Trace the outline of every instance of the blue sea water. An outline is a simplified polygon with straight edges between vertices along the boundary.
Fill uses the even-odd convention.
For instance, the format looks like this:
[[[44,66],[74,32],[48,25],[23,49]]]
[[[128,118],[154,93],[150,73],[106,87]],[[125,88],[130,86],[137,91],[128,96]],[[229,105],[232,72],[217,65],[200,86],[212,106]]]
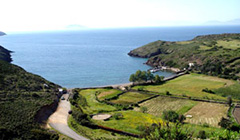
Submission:
[[[110,85],[116,84],[127,83],[130,75],[139,69],[142,70],[148,70],[150,67],[142,63],[146,62],[146,59],[130,57],[126,54],[131,50],[146,44],[157,40],[176,41],[189,40],[199,35],[226,33],[240,33],[240,26],[211,26],[207,27],[166,27],[132,28],[110,29],[96,29],[77,31],[64,31],[52,32],[26,33],[10,34],[0,37],[0,44],[6,48],[15,52],[12,54],[13,62],[11,62],[22,67],[28,71],[40,75],[46,79],[65,87],[71,88],[76,87],[84,87]],[[158,75],[169,76],[173,74],[169,72],[158,72]]]

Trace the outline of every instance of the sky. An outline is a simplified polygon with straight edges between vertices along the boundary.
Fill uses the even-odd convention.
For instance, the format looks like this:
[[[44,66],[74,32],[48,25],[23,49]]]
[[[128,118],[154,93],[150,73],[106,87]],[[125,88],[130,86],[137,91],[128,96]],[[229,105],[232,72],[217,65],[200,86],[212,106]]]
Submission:
[[[240,19],[240,0],[0,0],[0,31],[8,32],[29,31],[38,31],[57,30],[83,28],[112,28],[135,27],[144,27],[167,26],[178,26],[201,25],[210,21],[218,21],[223,22],[236,19]]]

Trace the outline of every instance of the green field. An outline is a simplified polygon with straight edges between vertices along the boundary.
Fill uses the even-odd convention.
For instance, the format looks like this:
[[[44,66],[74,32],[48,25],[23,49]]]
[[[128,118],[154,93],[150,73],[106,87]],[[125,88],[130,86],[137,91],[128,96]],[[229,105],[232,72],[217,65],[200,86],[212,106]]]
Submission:
[[[139,127],[143,127],[151,125],[153,123],[163,123],[162,119],[160,117],[156,117],[152,115],[144,113],[133,111],[118,111],[117,112],[113,112],[109,113],[112,115],[115,113],[120,113],[124,116],[122,117],[124,118],[117,120],[113,118],[107,121],[94,121],[95,123],[100,125],[109,127],[124,131],[131,133],[137,134],[141,134],[141,130],[138,130]]]
[[[147,94],[143,94],[136,92],[128,92],[126,93],[125,93],[119,96],[118,99],[111,100],[110,102],[118,104],[128,105],[133,104],[148,98],[153,96],[154,95]]]
[[[91,114],[98,113],[104,111],[113,111],[117,109],[113,106],[98,102],[96,99],[95,93],[98,91],[101,92],[101,91],[105,91],[107,89],[88,89],[86,90],[82,90],[78,93],[80,94],[84,97],[85,97],[87,102],[87,106],[85,108],[84,106],[84,110],[87,114]]]
[[[214,94],[207,93],[202,91],[202,90],[207,88],[211,90],[215,90],[219,88],[226,87],[235,84],[235,82],[233,81],[215,77],[197,74],[189,74],[177,78],[167,82],[161,85],[156,85],[140,86],[136,86],[132,89],[137,89],[141,87],[145,90],[155,92],[162,93],[166,93],[167,90],[168,92],[169,90],[170,94],[182,96],[187,96],[200,98],[215,99],[226,100],[226,97],[224,97]]]
[[[240,83],[235,83],[235,84],[228,86],[219,88],[219,89],[214,90],[215,93],[224,97],[231,96],[236,99],[240,100]]]
[[[183,114],[189,110],[199,102],[189,100],[181,99],[176,99],[168,97],[158,97],[147,101],[140,104],[140,107],[146,107],[147,109],[147,113],[157,116],[161,117],[163,111],[171,110],[175,111],[180,114]],[[135,108],[135,110],[139,110],[139,108]]]
[[[84,126],[81,125],[76,122],[72,116],[70,116],[68,121],[68,125],[71,126],[69,127],[79,134],[87,138],[96,140],[97,139],[102,139],[104,138],[106,140],[113,140],[117,139],[120,140],[124,140],[128,139],[129,140],[133,140],[134,138],[127,136],[122,135],[115,133],[110,132],[105,130],[99,129],[94,129]]]
[[[233,40],[229,41],[223,40],[219,40],[218,42],[217,40],[217,45],[220,46],[221,46],[228,49],[233,49],[234,50],[240,48],[240,41],[238,40]]]
[[[99,94],[97,95],[98,99],[102,101],[103,100],[110,99],[116,96],[122,92],[122,91],[115,89],[104,89],[106,90],[101,90]]]

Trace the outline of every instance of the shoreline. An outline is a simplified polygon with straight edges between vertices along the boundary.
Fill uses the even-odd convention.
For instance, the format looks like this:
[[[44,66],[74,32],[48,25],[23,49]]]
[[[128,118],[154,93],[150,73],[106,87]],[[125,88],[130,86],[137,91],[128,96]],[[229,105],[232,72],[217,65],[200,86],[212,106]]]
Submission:
[[[120,88],[133,85],[133,82],[128,82],[130,83],[126,83],[114,84],[107,85],[97,86],[83,87],[82,87],[66,88],[69,89],[73,89],[77,88],[82,89],[87,89],[102,88],[111,87],[116,88]],[[173,79],[182,75],[185,75],[183,73],[185,72],[183,72],[178,74],[176,73],[172,74],[171,76],[165,77],[164,76],[164,81],[167,81]]]

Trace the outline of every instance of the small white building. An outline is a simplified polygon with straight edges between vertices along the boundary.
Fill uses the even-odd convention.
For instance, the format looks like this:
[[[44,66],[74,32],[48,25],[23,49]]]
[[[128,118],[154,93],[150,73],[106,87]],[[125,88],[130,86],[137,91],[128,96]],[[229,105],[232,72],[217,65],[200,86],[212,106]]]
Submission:
[[[62,93],[63,91],[63,89],[61,88],[59,88],[59,92]]]
[[[193,67],[194,65],[194,63],[189,63],[189,67]]]

